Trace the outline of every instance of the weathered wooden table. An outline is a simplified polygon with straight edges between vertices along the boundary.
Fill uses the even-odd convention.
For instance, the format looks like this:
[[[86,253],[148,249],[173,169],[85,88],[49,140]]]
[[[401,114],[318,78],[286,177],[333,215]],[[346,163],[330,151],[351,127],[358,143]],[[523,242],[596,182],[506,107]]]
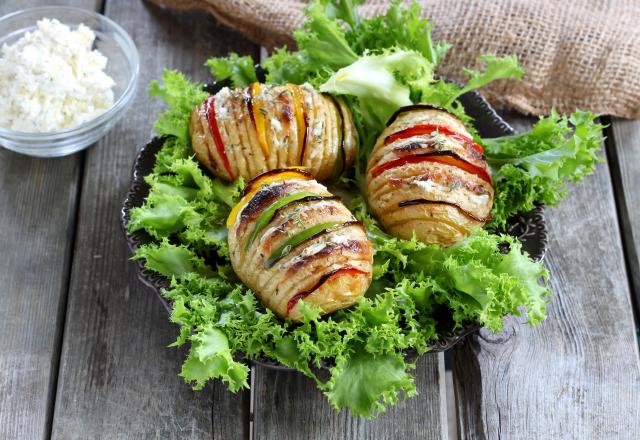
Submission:
[[[59,439],[135,438],[302,439],[329,438],[416,439],[447,438],[447,419],[455,418],[460,438],[559,439],[640,439],[640,367],[632,304],[640,304],[640,121],[611,120],[604,164],[558,208],[546,211],[551,238],[546,263],[552,273],[554,296],[547,321],[533,329],[510,318],[502,335],[482,331],[455,349],[453,367],[454,396],[446,394],[443,355],[425,355],[416,371],[419,396],[398,405],[376,420],[368,421],[333,411],[311,382],[300,375],[253,368],[251,377],[252,391],[233,395],[217,382],[196,393],[177,377],[185,352],[165,348],[177,335],[158,299],[139,283],[118,223],[118,213],[129,183],[132,162],[137,149],[149,139],[153,120],[162,107],[160,101],[147,98],[146,85],[166,67],[179,69],[200,80],[207,79],[203,59],[232,51],[257,56],[260,48],[202,14],[169,12],[136,0],[79,0],[64,2],[102,11],[125,27],[138,45],[142,62],[141,87],[130,113],[99,143],[83,153],[60,159],[35,159],[0,150],[0,439],[54,438]],[[0,2],[0,13],[51,1]],[[532,120],[511,115],[508,119],[521,129]]]

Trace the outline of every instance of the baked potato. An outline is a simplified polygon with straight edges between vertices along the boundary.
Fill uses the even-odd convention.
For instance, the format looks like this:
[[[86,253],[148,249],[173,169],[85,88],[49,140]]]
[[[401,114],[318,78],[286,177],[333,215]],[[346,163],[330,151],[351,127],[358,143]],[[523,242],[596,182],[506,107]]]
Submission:
[[[369,158],[366,175],[366,196],[374,214],[388,232],[399,238],[409,239],[415,234],[420,241],[448,246],[461,240],[475,228],[480,227],[490,219],[494,193],[491,176],[482,147],[474,142],[461,121],[454,115],[444,110],[427,105],[415,105],[400,109],[391,119],[377,141]]]
[[[228,240],[232,265],[237,275],[256,295],[264,305],[283,318],[300,319],[298,304],[301,299],[319,306],[325,314],[351,306],[369,288],[372,278],[372,246],[361,223],[355,219],[339,198],[333,195],[309,173],[300,169],[277,169],[261,174],[248,183],[241,201],[234,207],[228,218]]]
[[[350,111],[341,99],[317,92],[309,85],[294,85],[270,86],[255,83],[245,89],[224,88],[194,108],[190,121],[192,147],[198,160],[215,175],[230,182],[239,177],[249,179],[265,171],[292,166],[303,166],[319,180],[325,180],[339,175],[354,160],[356,152],[356,132]]]

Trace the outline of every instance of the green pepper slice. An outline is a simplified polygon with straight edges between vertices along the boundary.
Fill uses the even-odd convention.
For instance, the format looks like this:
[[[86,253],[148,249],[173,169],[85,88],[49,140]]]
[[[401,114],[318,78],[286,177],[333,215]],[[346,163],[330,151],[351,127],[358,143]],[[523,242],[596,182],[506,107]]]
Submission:
[[[269,269],[279,260],[288,254],[294,247],[317,234],[331,229],[338,225],[343,225],[343,223],[335,222],[319,224],[298,233],[289,238],[288,240],[279,247],[269,256],[265,262],[265,268]]]
[[[252,231],[245,245],[245,251],[248,250],[256,238],[259,232],[263,230],[272,220],[277,210],[287,204],[309,196],[315,196],[316,194],[309,192],[299,192],[282,197],[263,211],[258,218]]]

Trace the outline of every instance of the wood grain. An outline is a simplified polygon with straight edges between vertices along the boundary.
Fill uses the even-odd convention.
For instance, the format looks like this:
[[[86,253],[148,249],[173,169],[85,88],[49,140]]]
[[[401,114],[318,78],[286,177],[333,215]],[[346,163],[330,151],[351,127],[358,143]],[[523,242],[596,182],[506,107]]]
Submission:
[[[152,78],[159,78],[164,68],[178,69],[195,78],[203,80],[209,76],[202,63],[208,56],[221,55],[231,51],[254,53],[255,47],[239,36],[217,25],[204,13],[175,13],[152,6],[140,1],[114,0],[107,2],[105,13],[124,27],[134,39],[141,55],[141,72],[140,87],[134,105],[125,118],[87,154],[70,288],[52,437],[57,439],[174,438],[238,438],[246,434],[243,418],[246,413],[242,394],[217,393],[214,406],[212,385],[199,392],[192,391],[178,375],[185,355],[185,351],[165,348],[178,335],[157,298],[138,281],[118,221],[118,214],[131,177],[130,172],[136,150],[149,139],[153,121],[163,106],[158,100],[147,98],[147,85]],[[237,424],[212,425],[221,418],[212,416],[212,408],[222,408],[228,418]]]
[[[609,132],[608,147],[614,190],[616,197],[626,259],[634,299],[636,322],[640,317],[640,211],[637,207],[640,207],[640,161],[640,120],[625,120],[617,118],[612,118]]]
[[[640,365],[634,331],[629,292],[608,165],[604,163],[598,166],[596,173],[581,185],[572,187],[569,196],[558,208],[547,210],[550,240],[546,263],[551,273],[554,297],[549,307],[548,318],[540,327],[533,328],[514,318],[506,321],[504,333],[495,335],[485,330],[455,350],[454,381],[457,400],[461,438],[478,439],[509,438],[528,439],[551,438],[576,439],[635,439],[640,431]]]
[[[346,410],[338,412],[330,408],[328,401],[311,380],[298,373],[280,372],[257,366],[254,381],[254,439],[259,440],[277,438],[281,440],[314,439],[340,440],[345,439],[447,439],[445,395],[444,362],[442,354],[428,354],[419,361],[416,371],[416,383],[419,395],[399,403],[374,420],[369,420],[350,416]]]
[[[44,438],[47,431],[48,409],[55,383],[60,337],[57,326],[61,323],[67,288],[72,239],[75,219],[79,164],[79,157],[59,159],[34,159],[0,149],[0,248],[3,252],[0,267],[0,398],[0,438]]]
[[[0,268],[0,439],[34,439],[47,438],[53,405],[62,327],[69,274],[82,156],[78,155],[57,159],[35,159],[0,149],[0,247],[3,261]],[[25,8],[66,2],[30,0],[19,3],[11,2],[0,2],[0,16]],[[93,0],[74,0],[71,4],[94,10],[98,3]]]

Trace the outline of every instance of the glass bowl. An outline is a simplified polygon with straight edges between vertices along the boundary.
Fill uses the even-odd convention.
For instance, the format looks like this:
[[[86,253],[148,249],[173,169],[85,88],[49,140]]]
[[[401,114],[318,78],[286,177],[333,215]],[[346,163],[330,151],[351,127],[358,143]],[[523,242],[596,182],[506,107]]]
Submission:
[[[36,22],[43,18],[56,19],[74,29],[81,23],[90,28],[96,36],[93,48],[98,50],[109,59],[105,71],[114,81],[114,102],[106,111],[95,118],[75,126],[56,131],[40,133],[20,132],[0,127],[0,145],[8,149],[31,156],[48,157],[62,156],[74,153],[89,146],[105,135],[108,130],[124,115],[136,94],[139,71],[139,56],[133,40],[119,25],[103,15],[87,10],[77,8],[60,6],[49,6],[22,10],[0,17],[0,44],[13,44],[26,33],[36,30]]]

